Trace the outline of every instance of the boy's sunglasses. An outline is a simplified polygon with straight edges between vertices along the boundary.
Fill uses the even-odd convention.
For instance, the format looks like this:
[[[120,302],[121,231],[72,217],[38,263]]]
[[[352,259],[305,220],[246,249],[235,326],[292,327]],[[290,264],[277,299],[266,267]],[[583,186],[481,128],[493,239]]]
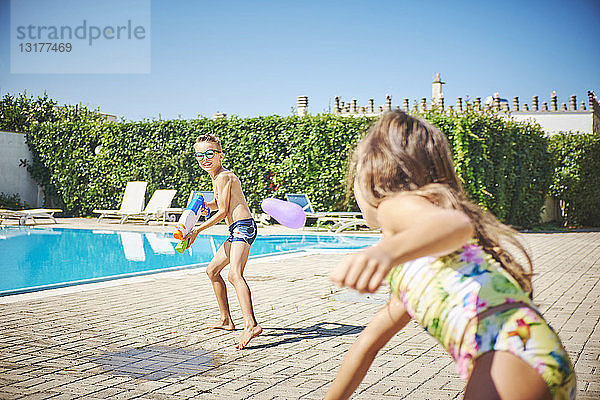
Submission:
[[[205,157],[208,159],[213,159],[217,152],[218,153],[222,153],[222,151],[211,149],[203,153],[201,152],[196,153],[195,156],[195,157],[198,161],[202,161],[204,158]]]

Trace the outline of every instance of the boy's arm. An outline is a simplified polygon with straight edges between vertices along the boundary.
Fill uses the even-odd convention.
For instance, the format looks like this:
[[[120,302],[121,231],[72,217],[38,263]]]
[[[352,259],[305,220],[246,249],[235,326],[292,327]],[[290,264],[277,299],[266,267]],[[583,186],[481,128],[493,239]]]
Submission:
[[[233,178],[226,175],[222,181],[216,183],[219,195],[218,200],[214,201],[213,207],[217,206],[218,211],[210,218],[205,221],[197,228],[192,231],[188,236],[193,235],[193,240],[199,232],[212,226],[223,220],[226,216],[228,211],[231,194],[231,189]],[[210,207],[211,201],[208,206]]]
[[[218,205],[215,198],[209,202],[205,202],[204,205],[206,207],[212,210],[213,211],[218,208]]]

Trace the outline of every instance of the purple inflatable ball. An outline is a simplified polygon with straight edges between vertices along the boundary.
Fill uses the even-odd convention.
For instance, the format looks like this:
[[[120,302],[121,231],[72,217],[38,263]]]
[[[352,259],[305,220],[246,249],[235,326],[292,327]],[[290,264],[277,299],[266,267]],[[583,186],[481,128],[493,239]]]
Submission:
[[[261,203],[261,210],[272,217],[282,225],[290,228],[297,229],[303,227],[306,220],[306,216],[304,210],[298,204],[274,198],[266,198]]]

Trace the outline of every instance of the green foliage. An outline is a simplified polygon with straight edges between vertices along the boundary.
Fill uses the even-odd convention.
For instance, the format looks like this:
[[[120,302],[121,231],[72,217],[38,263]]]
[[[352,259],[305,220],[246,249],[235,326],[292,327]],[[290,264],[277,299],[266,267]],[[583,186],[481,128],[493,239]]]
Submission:
[[[28,135],[28,143],[34,154],[34,162],[30,170],[34,178],[45,186],[46,191],[60,198],[59,204],[69,215],[89,215],[94,208],[116,208],[127,181],[143,180],[148,182],[148,195],[160,188],[176,188],[178,192],[174,205],[183,207],[191,190],[212,190],[210,179],[198,166],[193,156],[193,144],[197,136],[206,133],[218,134],[222,142],[225,154],[224,166],[234,171],[241,180],[251,208],[258,209],[261,199],[274,196],[280,197],[289,192],[305,192],[312,198],[316,207],[321,210],[346,209],[352,205],[345,202],[344,179],[348,149],[366,129],[369,119],[341,118],[325,115],[314,117],[285,117],[273,116],[241,119],[149,121],[121,123],[104,123],[97,121],[61,121],[36,124]]]
[[[552,162],[554,170],[553,178],[550,187],[550,194],[564,202],[564,225],[600,226],[600,134],[561,133],[549,138],[549,149],[552,154]]]
[[[7,209],[18,210],[28,208],[28,205],[22,201],[19,194],[9,194],[2,192],[0,195],[0,208]]]
[[[118,208],[120,199],[127,182],[131,180],[143,180],[148,182],[148,194],[159,188],[177,188],[180,193],[190,192],[202,171],[193,170],[193,157],[190,145],[195,136],[192,125],[185,121],[168,121],[109,123],[98,121],[66,121],[50,122],[34,125],[27,136],[29,146],[34,156],[34,162],[30,170],[33,177],[45,187],[45,192],[59,199],[58,203],[68,215],[90,215],[93,209]]]
[[[18,132],[27,132],[32,125],[45,122],[87,120],[98,120],[102,117],[94,110],[89,110],[87,107],[66,105],[59,106],[56,102],[48,97],[46,93],[42,96],[38,97],[28,96],[26,92],[16,95],[6,94],[0,101],[0,130]]]
[[[284,193],[297,192],[307,193],[318,210],[324,211],[356,209],[354,201],[345,199],[345,175],[349,150],[374,120],[367,117],[345,117],[328,114],[301,117],[293,116],[272,116],[242,118],[123,122],[105,122],[84,111],[90,118],[53,117],[21,120],[10,111],[12,126],[27,126],[27,138],[34,160],[29,172],[68,215],[90,215],[94,208],[117,208],[126,184],[130,180],[148,181],[147,197],[160,187],[178,189],[173,206],[183,206],[191,190],[211,190],[211,181],[194,160],[192,146],[197,135],[213,132],[221,139],[225,153],[224,166],[237,174],[241,181],[251,208],[258,210],[260,201],[267,197],[283,197]],[[550,179],[551,169],[546,141],[539,126],[511,121],[489,112],[442,113],[432,110],[423,115],[447,135],[452,146],[457,170],[465,189],[472,199],[509,224],[527,227],[537,223]],[[23,97],[5,97],[6,109],[13,110]],[[54,104],[45,97],[41,104]]]
[[[245,119],[234,119],[221,123],[229,128],[216,130],[223,141],[228,166],[237,173],[246,188],[248,199],[252,208],[258,209],[260,201],[266,197],[282,197],[287,193],[306,192],[317,210],[347,210],[353,203],[347,204],[345,190],[345,173],[349,149],[364,132],[371,121],[367,118],[342,118],[331,115],[319,115],[302,117],[278,117],[274,116]],[[245,182],[252,182],[249,187]]]
[[[540,214],[551,177],[550,156],[547,150],[547,143],[540,125],[520,122],[503,118],[491,111],[476,111],[469,109],[459,114],[450,112],[440,113],[435,110],[428,112],[422,116],[439,127],[447,136],[451,144],[456,169],[465,190],[472,200],[494,213],[503,222],[522,227],[529,227],[538,222]]]

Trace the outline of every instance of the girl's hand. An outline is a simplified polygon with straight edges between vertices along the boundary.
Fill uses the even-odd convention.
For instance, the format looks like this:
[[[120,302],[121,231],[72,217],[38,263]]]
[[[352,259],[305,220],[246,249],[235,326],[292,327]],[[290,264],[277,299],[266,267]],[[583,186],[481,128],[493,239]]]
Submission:
[[[209,209],[205,207],[201,209],[200,212],[201,215],[206,217],[209,213]]]
[[[391,256],[383,249],[377,246],[373,246],[355,254],[349,256],[339,263],[329,276],[329,278],[340,286],[345,286],[357,290],[362,293],[367,292],[375,292],[379,287],[393,265]]]

